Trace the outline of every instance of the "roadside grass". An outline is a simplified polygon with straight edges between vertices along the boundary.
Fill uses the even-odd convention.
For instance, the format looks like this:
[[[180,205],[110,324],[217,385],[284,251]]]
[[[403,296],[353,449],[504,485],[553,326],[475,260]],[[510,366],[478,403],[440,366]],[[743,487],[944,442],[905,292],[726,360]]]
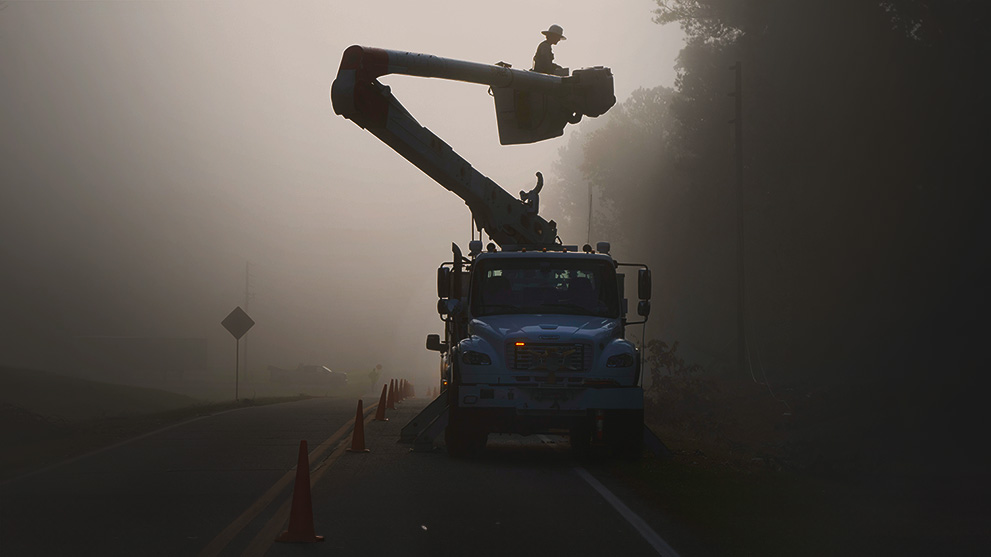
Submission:
[[[62,421],[76,421],[125,414],[163,412],[202,402],[194,397],[156,389],[113,384],[62,375],[45,371],[13,368],[0,368],[0,402],[16,406],[36,414]]]
[[[640,462],[615,464],[615,472],[686,530],[686,534],[704,548],[703,554],[781,556],[808,555],[929,555],[947,550],[947,540],[962,542],[953,553],[959,555],[966,546],[968,536],[974,550],[981,535],[978,524],[967,525],[929,511],[917,501],[898,498],[860,486],[791,471],[750,470],[709,462],[697,455],[678,454],[668,459],[646,459]]]
[[[239,401],[212,402],[156,389],[111,384],[60,375],[43,371],[3,368],[0,372],[0,481],[4,481],[59,462],[103,448],[157,429],[199,417],[244,407],[279,403],[309,398],[306,394],[252,398],[243,398]]]
[[[852,401],[858,393],[845,390],[792,398],[787,408],[758,386],[710,379],[665,383],[668,390],[647,400],[647,423],[674,453],[673,457],[612,464],[613,472],[648,499],[652,505],[685,529],[686,537],[699,543],[699,554],[780,556],[887,555],[986,555],[991,543],[991,486],[986,471],[957,460],[955,453],[932,450],[921,459],[908,452],[898,452],[882,444],[900,430],[877,421],[876,406],[851,404],[842,408],[838,401]]]

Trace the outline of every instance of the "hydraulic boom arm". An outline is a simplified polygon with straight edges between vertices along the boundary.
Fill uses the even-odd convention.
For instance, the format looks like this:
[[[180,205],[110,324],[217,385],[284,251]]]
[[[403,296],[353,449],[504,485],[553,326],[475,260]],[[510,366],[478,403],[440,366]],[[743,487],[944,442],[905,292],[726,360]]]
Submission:
[[[513,245],[550,247],[556,245],[556,224],[537,215],[536,192],[531,193],[529,202],[514,197],[476,170],[438,137],[416,121],[378,78],[389,73],[449,79],[489,85],[495,97],[501,143],[529,143],[561,135],[567,123],[577,123],[583,115],[595,117],[607,111],[615,102],[611,71],[607,68],[599,67],[577,70],[568,78],[512,69],[501,65],[491,65],[447,59],[429,55],[355,46],[344,51],[338,75],[331,88],[331,99],[335,112],[365,128],[444,187],[462,198],[469,207],[479,227],[501,246]]]

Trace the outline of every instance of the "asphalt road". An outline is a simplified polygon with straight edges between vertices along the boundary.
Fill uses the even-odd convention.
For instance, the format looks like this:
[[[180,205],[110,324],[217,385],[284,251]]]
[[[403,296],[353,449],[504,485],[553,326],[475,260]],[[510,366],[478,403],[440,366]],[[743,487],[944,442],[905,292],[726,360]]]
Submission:
[[[296,464],[299,440],[306,439],[312,445],[322,441],[355,415],[355,402],[335,399],[312,399],[291,403],[247,408],[194,420],[0,486],[0,553],[7,555],[196,555],[204,545]]]
[[[291,556],[307,554],[396,555],[676,555],[660,535],[664,522],[635,501],[636,497],[572,460],[564,438],[492,436],[487,450],[476,459],[450,460],[442,449],[418,454],[398,442],[399,431],[428,401],[409,399],[388,413],[389,422],[372,421],[374,400],[366,400],[365,441],[369,453],[348,453],[356,401],[336,399],[313,399],[286,404],[242,409],[185,423],[0,486],[0,552],[4,555],[260,555]],[[288,544],[273,541],[286,528],[300,442],[308,440],[314,531],[326,540],[312,544]]]

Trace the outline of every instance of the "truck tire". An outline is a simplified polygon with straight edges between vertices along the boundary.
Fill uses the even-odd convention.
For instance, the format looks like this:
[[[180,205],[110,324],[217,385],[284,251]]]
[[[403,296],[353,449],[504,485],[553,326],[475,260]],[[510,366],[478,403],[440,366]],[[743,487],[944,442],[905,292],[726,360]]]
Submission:
[[[475,427],[471,420],[465,420],[463,415],[459,416],[457,412],[451,415],[445,433],[445,442],[449,456],[456,458],[463,458],[475,456],[483,450],[487,442],[488,433]]]
[[[487,441],[487,433],[479,429],[475,423],[470,412],[458,407],[456,395],[457,387],[453,385],[448,390],[448,424],[445,430],[445,442],[449,456],[456,458],[464,458],[473,456],[483,449]]]
[[[607,417],[606,430],[606,438],[616,456],[628,460],[636,460],[641,458],[643,451],[643,410],[625,410],[618,411]]]
[[[584,456],[589,453],[591,446],[591,435],[592,431],[590,419],[587,417],[573,423],[570,429],[569,434],[570,442],[572,451],[575,456]]]
[[[455,458],[462,458],[469,455],[469,445],[467,436],[465,430],[463,416],[457,405],[458,401],[456,394],[457,390],[457,385],[452,383],[446,390],[445,394],[448,398],[448,423],[445,429],[445,442],[449,456]]]
[[[472,446],[471,437],[468,431],[460,424],[456,422],[450,421],[445,432],[445,441],[447,448],[448,455],[453,458],[464,458],[472,455],[474,451]]]

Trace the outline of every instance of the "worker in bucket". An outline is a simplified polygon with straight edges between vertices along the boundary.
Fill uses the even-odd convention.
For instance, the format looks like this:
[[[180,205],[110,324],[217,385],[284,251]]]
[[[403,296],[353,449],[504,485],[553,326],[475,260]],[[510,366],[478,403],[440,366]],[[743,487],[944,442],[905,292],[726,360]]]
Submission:
[[[549,27],[546,31],[541,32],[546,37],[544,41],[539,44],[533,59],[533,65],[532,70],[537,72],[565,77],[569,75],[569,69],[561,67],[553,62],[554,56],[552,50],[552,46],[565,39],[562,27],[555,24]]]

